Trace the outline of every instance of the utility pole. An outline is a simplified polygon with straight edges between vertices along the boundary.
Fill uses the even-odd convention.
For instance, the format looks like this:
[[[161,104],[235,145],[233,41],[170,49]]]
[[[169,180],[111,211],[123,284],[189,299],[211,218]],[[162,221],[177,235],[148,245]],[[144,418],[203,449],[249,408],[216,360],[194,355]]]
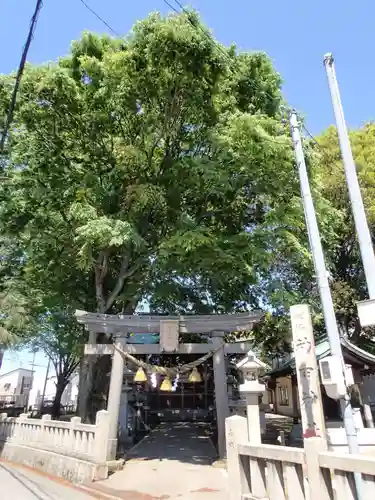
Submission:
[[[28,409],[30,397],[30,393],[32,389],[34,380],[34,375],[35,371],[34,369],[36,365],[35,362],[36,352],[34,349],[33,354],[32,362],[30,363],[32,371],[32,375],[31,380],[30,387],[26,396],[26,399],[25,412],[28,413]]]
[[[51,362],[49,358],[47,366],[45,379],[44,384],[43,391],[41,399],[40,408],[40,409],[42,412],[43,408],[45,397],[46,390],[48,379],[50,367],[50,364]]]
[[[290,112],[290,124],[293,143],[300,182],[301,192],[311,251],[313,259],[323,311],[326,329],[328,336],[332,356],[334,356],[340,361],[342,381],[346,388],[345,371],[345,367],[333,304],[319,231],[306,167],[296,112],[294,110]],[[348,444],[349,452],[354,454],[359,453],[359,448],[357,436],[349,394],[347,390],[344,398],[340,399],[340,406],[344,423]],[[358,500],[362,500],[364,496],[360,496],[362,480],[360,474],[355,474],[355,480],[358,496]]]
[[[34,34],[39,14],[43,4],[42,0],[37,0],[34,12],[31,20],[28,34],[21,58],[12,95],[11,100],[6,119],[0,140],[0,155],[2,155],[4,151],[5,144],[7,136],[13,120],[13,116],[16,104],[17,96],[21,81],[28,53]]]
[[[367,326],[370,324],[375,324],[375,258],[371,236],[368,225],[359,184],[348,133],[345,121],[335,69],[333,55],[329,53],[324,56],[324,63],[328,79],[329,86],[337,128],[347,184],[356,229],[370,300],[358,304],[358,311],[362,326]],[[366,319],[361,317],[362,304],[367,305],[366,310]],[[371,319],[367,316],[371,314]]]

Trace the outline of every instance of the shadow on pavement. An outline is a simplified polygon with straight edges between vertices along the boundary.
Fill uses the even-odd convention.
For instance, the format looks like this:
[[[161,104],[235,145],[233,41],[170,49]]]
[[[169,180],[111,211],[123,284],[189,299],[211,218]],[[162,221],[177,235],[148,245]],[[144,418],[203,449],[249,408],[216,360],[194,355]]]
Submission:
[[[128,452],[126,456],[127,460],[173,460],[195,464],[206,465],[210,465],[217,459],[217,455],[209,434],[209,425],[205,423],[177,422],[163,423]]]

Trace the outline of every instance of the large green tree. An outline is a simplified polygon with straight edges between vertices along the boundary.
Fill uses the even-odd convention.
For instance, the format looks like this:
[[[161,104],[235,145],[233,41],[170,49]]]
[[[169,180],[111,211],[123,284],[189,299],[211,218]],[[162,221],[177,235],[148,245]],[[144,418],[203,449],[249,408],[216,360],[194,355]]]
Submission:
[[[356,302],[368,298],[368,294],[363,269],[347,187],[336,128],[331,126],[321,136],[317,137],[318,146],[313,147],[319,160],[315,162],[314,174],[320,186],[321,193],[340,214],[336,228],[336,244],[329,249],[327,256],[331,278],[331,285],[337,316],[341,330],[359,344],[367,343],[368,338],[373,338],[374,333],[373,328],[362,330],[357,313]],[[371,233],[375,235],[375,123],[369,123],[361,128],[350,132],[350,139],[357,170],[367,217]]]
[[[141,299],[148,299],[153,309],[163,312],[216,312],[242,310],[249,307],[274,307],[282,312],[301,287],[300,270],[310,270],[311,266],[289,133],[281,119],[281,80],[267,56],[261,53],[238,53],[234,47],[226,48],[217,43],[192,12],[188,21],[186,14],[163,17],[155,13],[137,24],[125,41],[87,33],[72,45],[70,54],[54,63],[26,68],[7,145],[8,156],[2,174],[5,179],[1,186],[0,231],[13,250],[11,274],[26,295],[41,297],[46,312],[61,305],[111,313],[121,312],[132,313]],[[5,109],[9,102],[10,76],[0,79],[0,101]]]

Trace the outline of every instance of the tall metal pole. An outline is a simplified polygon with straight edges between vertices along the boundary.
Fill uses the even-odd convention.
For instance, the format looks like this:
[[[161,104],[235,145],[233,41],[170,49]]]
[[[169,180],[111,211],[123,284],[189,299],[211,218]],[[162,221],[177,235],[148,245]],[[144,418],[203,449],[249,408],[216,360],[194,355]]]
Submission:
[[[345,367],[344,362],[331,293],[329,286],[323,251],[311,192],[304,156],[296,112],[291,110],[290,115],[290,122],[291,132],[300,181],[301,191],[312,256],[316,273],[321,301],[323,310],[324,318],[332,355],[338,358],[342,367],[341,375],[346,387],[345,374]],[[350,453],[359,453],[359,449],[357,436],[350,399],[348,392],[347,390],[345,397],[339,400],[343,419]],[[358,496],[358,500],[364,499],[360,495],[362,479],[360,474],[356,474],[355,479]]]
[[[324,63],[327,75],[337,127],[349,195],[353,213],[365,275],[370,299],[375,299],[375,258],[371,236],[367,222],[355,165],[351,148],[337,81],[335,71],[333,54],[326,54],[324,57]]]
[[[27,395],[26,396],[25,414],[26,413],[28,412],[28,409],[30,397],[30,393],[33,386],[34,378],[35,369],[34,371],[35,365],[35,363],[36,351],[33,351],[33,356],[32,361],[30,364],[32,368],[32,378],[29,390]]]
[[[50,367],[51,360],[49,358],[48,361],[45,378],[43,390],[42,397],[41,396],[40,410],[42,411],[43,409],[45,397],[47,385],[49,375]]]

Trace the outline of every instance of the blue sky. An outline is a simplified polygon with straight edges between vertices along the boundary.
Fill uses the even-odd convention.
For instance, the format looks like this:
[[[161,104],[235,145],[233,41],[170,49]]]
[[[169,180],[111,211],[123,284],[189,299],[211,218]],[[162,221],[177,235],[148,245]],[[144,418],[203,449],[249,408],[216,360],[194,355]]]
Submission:
[[[4,354],[2,365],[0,370],[0,374],[3,374],[14,369],[21,367],[27,369],[34,369],[36,376],[40,377],[41,375],[46,373],[48,361],[42,352],[36,353],[35,358],[34,358],[33,354],[26,351],[22,351],[18,352],[8,350]],[[54,371],[51,367],[50,375],[54,375]],[[32,368],[32,364],[34,361],[34,368]]]
[[[215,36],[224,44],[234,43],[242,50],[261,50],[268,53],[284,80],[284,93],[289,103],[306,116],[309,129],[313,133],[318,133],[333,122],[333,115],[325,73],[322,62],[325,52],[332,52],[336,60],[338,78],[347,122],[350,127],[356,127],[375,118],[374,96],[375,78],[374,22],[375,18],[375,0],[359,0],[355,2],[347,0],[319,0],[311,1],[283,0],[254,1],[250,0],[192,0],[190,4],[200,12],[206,24],[212,29]],[[77,0],[45,0],[29,55],[29,62],[38,63],[54,59],[68,52],[71,40],[78,38],[84,29],[102,32],[109,31]],[[9,72],[17,68],[36,0],[9,0],[2,3],[2,11],[0,19],[0,39],[2,50],[0,58],[0,73]],[[125,35],[136,21],[145,17],[149,12],[157,10],[165,13],[170,10],[162,0],[127,1],[123,0],[85,0],[118,32]],[[26,366],[31,360],[33,355],[18,355],[7,353],[2,368],[3,372],[18,366],[21,360]],[[46,361],[39,355],[37,364],[46,365]]]
[[[284,80],[284,92],[289,102],[305,115],[311,132],[318,133],[334,121],[322,59],[325,52],[332,52],[336,60],[338,77],[347,121],[350,127],[357,127],[375,117],[373,90],[375,86],[375,61],[374,40],[375,0],[324,0],[307,1],[287,0],[256,1],[252,0],[191,0],[190,4],[200,12],[204,20],[221,42],[227,44],[234,42],[242,50],[261,50],[268,53]],[[86,29],[102,32],[108,30],[77,0],[45,0],[34,39],[29,55],[29,60],[36,63],[54,59],[68,52],[71,40],[77,38]],[[36,0],[12,0],[3,2],[0,23],[0,39],[3,50],[0,59],[0,72],[9,72],[17,67]],[[144,18],[149,12],[157,10],[166,13],[169,9],[162,0],[127,1],[123,0],[85,0],[118,32],[125,35],[137,20]]]

